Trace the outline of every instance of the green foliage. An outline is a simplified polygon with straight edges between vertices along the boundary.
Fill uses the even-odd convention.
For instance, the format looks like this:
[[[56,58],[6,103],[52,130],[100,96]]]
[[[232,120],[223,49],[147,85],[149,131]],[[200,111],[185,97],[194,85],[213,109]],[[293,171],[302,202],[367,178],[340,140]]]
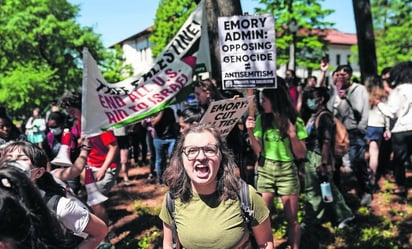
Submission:
[[[133,75],[133,69],[131,64],[127,64],[123,55],[123,51],[121,47],[117,45],[114,50],[110,51],[109,52],[107,57],[102,66],[102,73],[106,81],[111,82],[111,83],[118,82],[127,78]]]
[[[382,249],[391,248],[395,249],[399,247],[394,240],[396,234],[391,230],[379,226],[357,227],[349,227],[344,230],[336,230],[336,241],[342,241],[343,244],[347,244],[345,248],[353,248],[366,249],[371,248]]]
[[[161,231],[159,231],[156,227],[152,227],[138,242],[138,248],[141,249],[150,249],[155,243],[155,242],[160,240],[162,235]]]
[[[288,29],[288,25],[292,20],[296,20],[299,26],[299,30],[296,35],[296,63],[299,67],[315,69],[319,67],[319,63],[320,59],[325,52],[327,44],[323,37],[319,31],[329,28],[334,24],[323,20],[328,15],[334,12],[328,9],[323,10],[320,3],[324,0],[261,0],[258,2],[266,7],[262,8],[256,8],[256,13],[273,13],[275,19],[276,41],[277,66],[288,64],[289,56],[289,49],[290,45],[293,41],[293,35]]]
[[[187,0],[161,0],[157,9],[155,18],[155,22],[153,28],[153,33],[149,39],[152,44],[152,53],[154,57],[158,56],[168,43],[175,35],[194,9],[197,7],[195,1]]]
[[[395,0],[391,1],[383,0],[371,0],[374,27],[377,52],[378,66],[378,72],[380,72],[384,67],[393,66],[397,63],[403,61],[411,60],[412,56],[412,43],[410,39],[412,36],[412,1]]]
[[[276,215],[274,218],[272,215],[272,227],[274,239],[277,240],[281,239],[285,237],[287,232],[287,224],[283,211],[283,206],[281,200],[278,198],[274,198],[273,211],[270,213],[275,213]]]
[[[141,216],[142,215],[148,214],[153,215],[158,215],[160,212],[160,210],[161,209],[157,208],[150,207],[146,205],[141,201],[137,200],[138,201],[134,201],[133,206],[134,206],[134,210],[137,214]]]
[[[358,211],[359,214],[365,216],[370,215],[371,210],[367,207],[363,207],[363,206],[359,208]]]
[[[82,76],[82,53],[83,47],[87,47],[97,61],[104,57],[104,48],[100,40],[100,36],[95,34],[91,28],[79,26],[75,21],[80,7],[71,5],[67,0],[40,0],[36,1],[24,0],[3,0],[0,6],[0,39],[3,43],[0,47],[0,102],[8,109],[15,114],[27,113],[33,104],[45,107],[53,99],[58,98],[66,89],[77,89],[81,86]]]
[[[162,240],[162,234],[158,227],[154,226],[149,229],[142,235],[137,238],[137,244],[139,249],[147,249],[154,248],[153,245],[160,245]],[[138,200],[133,202],[134,212],[140,216],[140,217],[148,215],[151,216],[158,216],[160,212],[160,207],[150,207],[146,205],[141,201]],[[132,241],[134,242],[129,242],[134,244],[136,242]]]
[[[362,247],[365,248],[397,248],[393,242],[391,238],[393,237],[393,233],[392,233],[388,231],[382,231],[377,227],[372,227],[370,228],[365,228],[361,230],[361,238],[359,244],[364,246]]]
[[[52,96],[57,86],[55,82],[55,74],[56,70],[52,70],[47,64],[37,65],[31,61],[26,64],[16,64],[14,70],[8,70],[0,74],[0,103],[7,103],[7,109],[11,111],[17,111],[27,105],[31,108],[34,106],[40,106],[45,102],[47,102],[49,96]]]
[[[322,9],[320,2],[324,0],[261,0],[258,2],[266,8],[256,8],[256,13],[273,13],[275,18],[275,27],[277,34],[276,46],[277,48],[277,65],[283,65],[287,63],[289,59],[289,47],[292,41],[292,35],[288,30],[287,25],[293,19],[297,20],[301,30],[297,33],[296,46],[296,64],[300,67],[314,69],[319,68],[319,62],[326,49],[326,44],[323,37],[317,30],[323,30],[331,27],[332,23],[322,20],[334,11]],[[153,46],[151,51],[155,57],[160,53],[170,40],[177,32],[190,13],[196,6],[195,1],[183,0],[161,0],[156,13],[153,35],[149,38]]]

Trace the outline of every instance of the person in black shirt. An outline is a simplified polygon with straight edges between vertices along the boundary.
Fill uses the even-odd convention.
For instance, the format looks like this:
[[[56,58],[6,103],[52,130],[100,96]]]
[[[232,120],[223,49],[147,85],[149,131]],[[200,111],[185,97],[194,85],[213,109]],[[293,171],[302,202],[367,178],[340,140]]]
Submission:
[[[155,162],[156,175],[160,184],[163,184],[163,172],[166,164],[167,158],[171,157],[177,137],[176,122],[175,114],[173,108],[167,107],[156,115],[151,118],[151,123],[155,131],[155,136],[153,139],[153,145],[154,143],[156,157]]]

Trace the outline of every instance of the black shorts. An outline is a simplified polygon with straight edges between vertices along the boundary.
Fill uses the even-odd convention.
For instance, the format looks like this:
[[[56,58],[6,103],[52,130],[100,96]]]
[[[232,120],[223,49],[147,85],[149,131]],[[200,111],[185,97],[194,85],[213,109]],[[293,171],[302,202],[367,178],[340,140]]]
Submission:
[[[130,146],[129,140],[129,136],[127,135],[123,136],[116,136],[118,145],[119,147],[119,149],[128,149]]]

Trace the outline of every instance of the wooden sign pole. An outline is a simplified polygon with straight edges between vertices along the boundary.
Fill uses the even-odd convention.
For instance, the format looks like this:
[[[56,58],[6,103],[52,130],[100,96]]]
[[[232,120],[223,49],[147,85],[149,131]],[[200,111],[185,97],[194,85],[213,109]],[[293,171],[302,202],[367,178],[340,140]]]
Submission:
[[[249,115],[250,117],[254,117],[255,115],[255,101],[253,98],[253,102],[249,105]],[[250,96],[254,96],[254,90],[250,88],[248,88],[247,91],[247,95]]]

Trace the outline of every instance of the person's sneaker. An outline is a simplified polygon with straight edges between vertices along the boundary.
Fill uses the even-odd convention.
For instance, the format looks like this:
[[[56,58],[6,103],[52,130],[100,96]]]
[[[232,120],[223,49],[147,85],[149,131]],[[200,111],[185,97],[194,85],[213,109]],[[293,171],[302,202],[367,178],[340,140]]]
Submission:
[[[360,205],[363,206],[370,207],[372,202],[372,194],[368,193],[364,193],[360,201]]]
[[[351,217],[346,218],[339,223],[338,226],[339,229],[342,229],[349,225],[355,218],[354,216],[349,216]]]

